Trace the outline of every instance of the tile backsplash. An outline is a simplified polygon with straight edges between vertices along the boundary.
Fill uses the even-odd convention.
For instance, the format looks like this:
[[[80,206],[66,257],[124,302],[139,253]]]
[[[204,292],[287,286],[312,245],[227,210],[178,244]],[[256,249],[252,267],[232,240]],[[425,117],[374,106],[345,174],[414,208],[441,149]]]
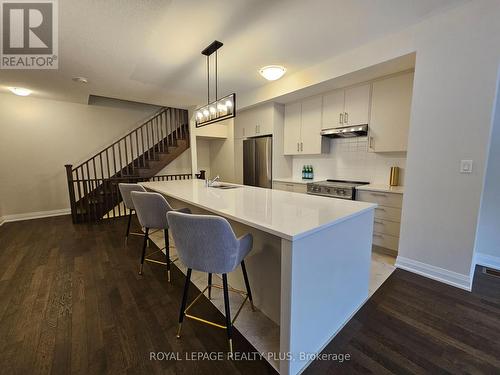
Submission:
[[[406,161],[406,152],[388,153],[378,153],[368,152],[368,146],[367,137],[355,137],[353,138],[339,138],[331,139],[330,150],[329,154],[296,156],[293,157],[293,177],[300,180],[303,165],[312,165],[314,169],[314,175],[315,179],[337,179],[367,181],[371,183],[382,184],[389,184],[390,166],[396,166],[400,167],[400,173],[399,184],[404,186],[404,181]]]

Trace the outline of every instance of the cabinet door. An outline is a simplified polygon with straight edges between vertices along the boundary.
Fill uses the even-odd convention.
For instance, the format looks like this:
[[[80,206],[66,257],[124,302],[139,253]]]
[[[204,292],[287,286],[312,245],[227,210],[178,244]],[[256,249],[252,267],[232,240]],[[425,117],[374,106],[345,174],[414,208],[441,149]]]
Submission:
[[[302,102],[301,140],[300,148],[301,154],[320,154],[322,151],[322,137],[320,134],[321,129],[322,107],[322,97],[312,97]]]
[[[336,90],[323,96],[323,106],[322,127],[323,129],[343,126],[344,106],[344,90],[342,89],[340,90]]]
[[[301,103],[300,102],[296,103],[292,103],[285,106],[284,131],[284,154],[289,155],[300,154],[301,121]]]
[[[369,129],[369,145],[370,151],[379,152],[389,152],[406,151],[410,118],[412,96],[413,82],[413,73],[408,73],[379,81],[373,83],[371,114]]]
[[[345,90],[345,112],[344,125],[354,125],[369,124],[370,98],[371,84],[365,84],[367,85],[357,86]]]

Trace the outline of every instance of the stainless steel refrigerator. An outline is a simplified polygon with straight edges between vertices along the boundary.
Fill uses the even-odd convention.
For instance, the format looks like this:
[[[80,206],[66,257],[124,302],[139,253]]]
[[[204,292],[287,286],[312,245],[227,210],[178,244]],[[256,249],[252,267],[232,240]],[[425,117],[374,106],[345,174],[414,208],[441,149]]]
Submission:
[[[267,136],[265,137],[251,138],[243,141],[243,182],[245,185],[256,186],[266,188],[272,188],[272,136]]]

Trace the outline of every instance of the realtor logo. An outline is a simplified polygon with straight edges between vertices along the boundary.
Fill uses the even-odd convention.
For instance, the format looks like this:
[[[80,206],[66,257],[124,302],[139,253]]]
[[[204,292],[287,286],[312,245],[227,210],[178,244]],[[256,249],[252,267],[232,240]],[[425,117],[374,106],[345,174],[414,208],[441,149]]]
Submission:
[[[57,6],[56,0],[0,0],[1,37],[0,68],[5,69],[58,69]]]

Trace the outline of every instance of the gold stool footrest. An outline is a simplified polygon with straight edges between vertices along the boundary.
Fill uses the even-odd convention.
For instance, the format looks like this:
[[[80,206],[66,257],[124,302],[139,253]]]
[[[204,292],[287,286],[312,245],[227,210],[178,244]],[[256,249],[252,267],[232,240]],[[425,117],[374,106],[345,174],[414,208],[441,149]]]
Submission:
[[[210,325],[217,327],[217,328],[226,329],[227,327],[226,325],[222,325],[202,318],[189,314],[188,313],[189,309],[195,304],[208,289],[211,286],[219,289],[223,289],[223,286],[214,284],[210,285],[207,285],[192,302],[188,305],[184,311],[185,317]],[[239,307],[236,313],[231,322],[231,324],[234,324],[248,298],[248,294],[243,291],[229,287],[228,290],[232,292],[237,293],[245,297],[243,301]]]

